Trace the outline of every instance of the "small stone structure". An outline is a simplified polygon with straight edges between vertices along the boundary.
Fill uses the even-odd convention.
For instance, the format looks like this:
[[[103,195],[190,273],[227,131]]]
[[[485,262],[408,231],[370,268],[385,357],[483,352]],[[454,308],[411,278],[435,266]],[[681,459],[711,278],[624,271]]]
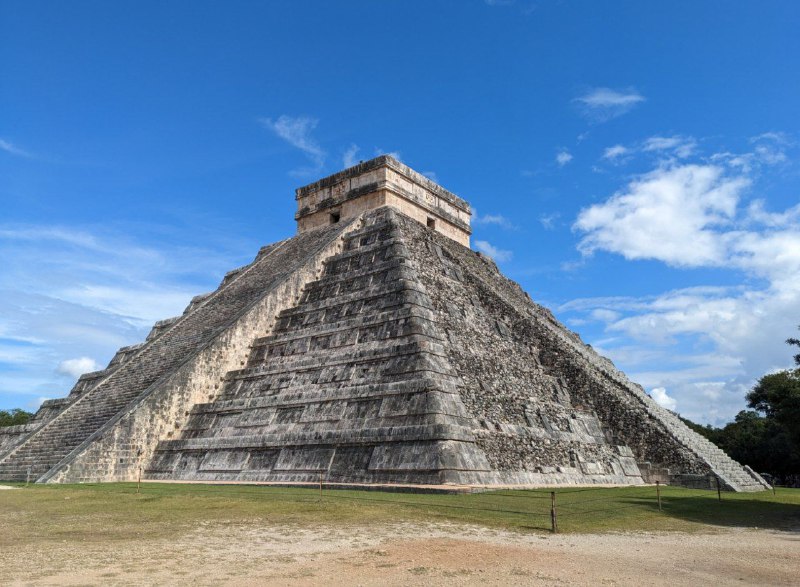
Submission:
[[[462,484],[486,486],[666,482],[706,487],[718,480],[727,490],[752,491],[769,487],[756,473],[738,464],[659,405],[500,272],[491,259],[469,250],[469,204],[389,156],[382,156],[297,190],[298,236],[261,248],[253,263],[228,273],[217,290],[194,298],[181,316],[157,323],[143,344],[121,349],[105,370],[83,376],[67,398],[46,403],[31,423],[0,437],[0,479],[21,480],[30,474],[40,482],[134,480],[141,471],[146,479],[299,482]]]

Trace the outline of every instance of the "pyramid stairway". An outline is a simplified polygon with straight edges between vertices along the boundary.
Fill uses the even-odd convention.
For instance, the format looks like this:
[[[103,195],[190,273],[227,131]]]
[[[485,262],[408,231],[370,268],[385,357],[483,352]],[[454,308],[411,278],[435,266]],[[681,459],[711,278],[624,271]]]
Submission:
[[[0,480],[25,480],[29,472],[34,479],[46,480],[90,444],[96,435],[120,418],[142,395],[146,394],[208,344],[234,320],[256,301],[275,283],[287,278],[305,258],[336,238],[349,224],[343,223],[335,227],[306,234],[263,248],[252,264],[228,274],[217,291],[201,300],[196,300],[183,316],[160,325],[146,343],[129,359],[105,373],[103,379],[83,391],[80,397],[0,459]]]
[[[462,471],[488,471],[489,465],[474,444],[472,424],[457,394],[457,378],[444,357],[444,350],[425,291],[419,291],[406,251],[392,220],[394,213],[389,211],[371,216],[365,227],[347,235],[343,251],[326,261],[323,277],[307,286],[297,306],[281,313],[271,334],[254,342],[246,367],[227,375],[224,389],[216,401],[196,406],[180,439],[162,441],[145,475],[151,479],[316,481],[322,471],[329,481],[440,483],[457,479]]]

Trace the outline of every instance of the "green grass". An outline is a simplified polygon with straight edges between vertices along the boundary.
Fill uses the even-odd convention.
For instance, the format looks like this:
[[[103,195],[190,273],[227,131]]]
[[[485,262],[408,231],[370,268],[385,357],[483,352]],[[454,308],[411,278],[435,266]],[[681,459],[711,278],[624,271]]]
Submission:
[[[285,524],[309,527],[335,525],[358,526],[406,522],[443,522],[466,523],[530,532],[547,532],[550,528],[550,490],[508,491],[453,495],[397,493],[325,489],[321,500],[318,490],[244,485],[144,484],[137,496],[135,483],[68,485],[15,485],[17,489],[0,492],[0,549],[13,543],[57,541],[84,541],[145,540],[176,535],[205,524]],[[662,487],[662,512],[658,510],[655,487],[620,488],[557,489],[558,526],[560,532],[663,531],[707,531],[714,527],[753,527],[786,530],[800,528],[800,490],[778,489],[777,496],[768,491],[754,494],[724,493],[720,503],[715,492]]]

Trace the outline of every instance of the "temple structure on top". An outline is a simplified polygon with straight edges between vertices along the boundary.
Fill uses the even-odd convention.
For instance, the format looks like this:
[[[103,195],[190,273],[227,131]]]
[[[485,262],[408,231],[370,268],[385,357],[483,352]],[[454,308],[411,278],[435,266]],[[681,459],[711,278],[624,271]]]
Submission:
[[[0,480],[51,482],[123,481],[137,479],[297,483],[384,484],[497,487],[512,486],[668,483],[754,492],[769,487],[757,473],[739,464],[660,405],[503,274],[491,259],[470,249],[470,206],[463,200],[389,156],[381,156],[296,190],[298,235],[261,248],[251,263],[227,273],[215,291],[195,296],[180,316],[158,321],[142,343],[121,348],[104,370],[83,375],[66,398],[45,402],[29,424],[0,430]]]
[[[467,202],[389,155],[384,155],[352,167],[296,190],[298,210],[295,216],[300,233],[357,217],[364,212],[384,206],[392,207],[407,216],[469,248],[471,208]]]

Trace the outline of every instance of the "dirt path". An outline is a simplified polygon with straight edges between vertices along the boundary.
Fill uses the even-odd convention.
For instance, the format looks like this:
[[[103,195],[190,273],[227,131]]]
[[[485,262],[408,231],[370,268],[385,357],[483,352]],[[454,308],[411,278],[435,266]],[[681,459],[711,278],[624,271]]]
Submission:
[[[289,526],[221,525],[198,527],[179,539],[148,542],[144,536],[121,542],[43,542],[11,548],[0,553],[1,581],[17,585],[153,584],[232,585],[461,585],[484,584],[509,585],[736,585],[796,585],[800,566],[800,533],[745,530],[725,530],[710,534],[524,535],[469,526],[404,524],[381,528],[297,528]]]

